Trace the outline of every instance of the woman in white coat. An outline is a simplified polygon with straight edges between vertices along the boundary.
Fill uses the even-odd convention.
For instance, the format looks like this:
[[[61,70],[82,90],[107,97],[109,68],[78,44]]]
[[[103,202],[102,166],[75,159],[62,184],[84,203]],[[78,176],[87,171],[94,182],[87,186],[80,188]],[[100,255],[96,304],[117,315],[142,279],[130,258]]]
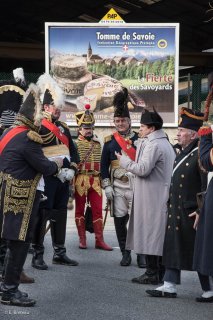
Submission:
[[[160,273],[159,257],[162,257],[164,239],[167,217],[167,203],[169,194],[169,190],[175,154],[173,148],[169,142],[166,134],[162,129],[163,121],[159,114],[154,110],[152,113],[145,109],[142,114],[140,123],[139,136],[141,137],[138,141],[136,157],[135,161],[131,160],[126,154],[116,154],[121,166],[130,172],[135,175],[134,182],[134,190],[132,210],[130,219],[126,245],[126,250],[133,250],[138,253],[145,254],[147,258],[147,267],[146,271],[142,276],[132,279],[133,282],[144,284],[158,284],[161,279],[159,279]]]

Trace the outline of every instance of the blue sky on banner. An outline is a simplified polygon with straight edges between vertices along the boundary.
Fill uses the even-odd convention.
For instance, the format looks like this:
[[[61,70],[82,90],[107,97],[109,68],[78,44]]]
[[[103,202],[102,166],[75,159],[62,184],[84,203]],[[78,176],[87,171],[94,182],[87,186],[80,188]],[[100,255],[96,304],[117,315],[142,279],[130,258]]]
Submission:
[[[125,25],[125,27],[116,28],[107,26],[106,28],[100,27],[91,27],[61,26],[59,27],[53,26],[49,28],[49,39],[50,49],[65,54],[72,54],[81,55],[87,52],[89,42],[90,42],[93,52],[106,58],[111,58],[115,56],[128,56],[140,55],[144,57],[163,57],[175,54],[175,26],[153,27],[133,27]],[[158,47],[158,43],[161,39],[166,40],[166,47],[163,49]],[[108,39],[114,35],[115,35],[117,39]],[[127,51],[124,49],[125,43],[128,47]],[[123,35],[129,35],[129,39],[126,37]],[[142,37],[146,35],[146,40]]]

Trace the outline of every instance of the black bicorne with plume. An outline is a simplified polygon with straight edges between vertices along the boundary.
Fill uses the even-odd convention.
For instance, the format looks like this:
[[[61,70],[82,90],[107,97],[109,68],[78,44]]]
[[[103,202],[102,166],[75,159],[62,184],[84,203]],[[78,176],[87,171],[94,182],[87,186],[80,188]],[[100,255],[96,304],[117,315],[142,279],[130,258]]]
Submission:
[[[127,88],[123,87],[122,90],[121,90],[115,94],[113,101],[114,111],[114,117],[126,117],[130,118],[130,115],[128,107],[128,92]]]

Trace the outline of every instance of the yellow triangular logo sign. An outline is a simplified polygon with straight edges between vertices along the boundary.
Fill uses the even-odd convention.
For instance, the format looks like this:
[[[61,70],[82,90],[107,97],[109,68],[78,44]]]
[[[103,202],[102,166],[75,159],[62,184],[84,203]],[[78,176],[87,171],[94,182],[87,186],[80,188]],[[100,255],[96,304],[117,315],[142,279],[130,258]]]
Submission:
[[[100,23],[125,23],[124,21],[119,15],[112,7],[107,13],[99,22]]]

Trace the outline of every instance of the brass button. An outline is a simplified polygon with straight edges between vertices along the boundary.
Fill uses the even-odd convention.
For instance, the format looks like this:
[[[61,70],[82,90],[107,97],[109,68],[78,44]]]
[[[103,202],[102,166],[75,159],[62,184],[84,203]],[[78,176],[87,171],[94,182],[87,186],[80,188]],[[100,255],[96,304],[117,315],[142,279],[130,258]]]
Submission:
[[[190,155],[193,156],[193,153]]]
[[[186,163],[186,166],[189,166],[189,163]]]
[[[180,219],[180,216],[178,214],[177,219]]]
[[[171,228],[169,224],[168,227],[169,230]]]
[[[173,217],[171,216],[173,215],[169,215],[169,218]]]
[[[184,174],[181,174],[181,178],[184,178],[185,177]]]
[[[180,185],[181,189],[183,186],[181,183]]]
[[[179,198],[181,198],[181,195],[179,195]]]
[[[178,205],[178,209],[181,209],[180,205],[179,207]]]
[[[179,227],[176,227],[176,230],[179,230]]]
[[[170,209],[172,206],[172,204],[170,204]]]

